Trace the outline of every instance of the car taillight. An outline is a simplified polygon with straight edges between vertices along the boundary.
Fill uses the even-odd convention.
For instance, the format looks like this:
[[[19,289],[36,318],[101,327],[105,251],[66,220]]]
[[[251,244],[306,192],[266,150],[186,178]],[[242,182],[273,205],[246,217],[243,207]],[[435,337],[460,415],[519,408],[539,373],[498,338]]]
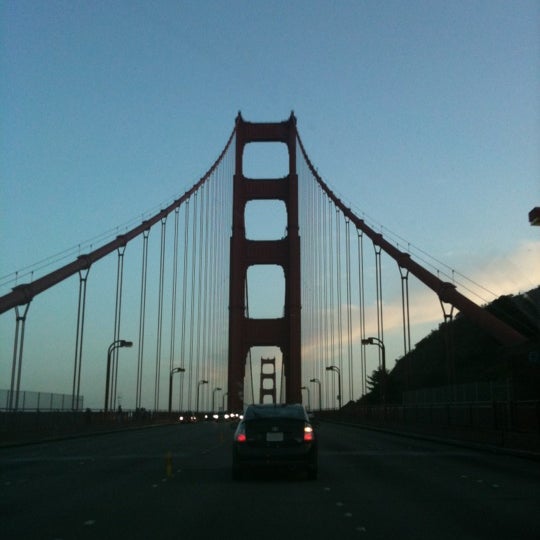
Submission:
[[[245,432],[242,430],[238,432],[236,436],[236,441],[240,443],[246,442],[247,438]]]
[[[314,431],[311,425],[307,424],[304,427],[304,434],[303,438],[304,442],[310,442],[314,440]]]

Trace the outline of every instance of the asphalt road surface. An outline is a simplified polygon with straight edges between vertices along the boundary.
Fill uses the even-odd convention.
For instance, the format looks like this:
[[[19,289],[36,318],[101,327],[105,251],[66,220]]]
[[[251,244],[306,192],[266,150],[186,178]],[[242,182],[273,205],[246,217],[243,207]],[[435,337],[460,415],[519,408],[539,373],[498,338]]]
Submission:
[[[170,539],[344,539],[515,540],[540,538],[540,462],[345,426],[323,423],[320,427],[319,479],[311,482],[300,473],[267,472],[255,474],[240,483],[232,481],[230,443],[233,431],[229,424],[203,423],[188,425],[167,426],[0,449],[0,536],[1,540]]]

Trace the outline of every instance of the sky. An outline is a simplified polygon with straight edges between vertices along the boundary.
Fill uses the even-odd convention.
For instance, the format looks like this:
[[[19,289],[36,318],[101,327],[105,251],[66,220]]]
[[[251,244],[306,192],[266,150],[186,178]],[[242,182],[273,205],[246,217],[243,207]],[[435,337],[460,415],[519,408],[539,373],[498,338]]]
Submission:
[[[529,226],[527,214],[540,201],[540,4],[535,1],[279,1],[268,2],[236,1],[0,1],[0,278],[129,223],[135,223],[185,191],[205,173],[224,147],[239,110],[250,121],[281,121],[294,111],[300,136],[320,175],[350,208],[478,283],[496,295],[525,291],[540,284],[540,228]],[[12,328],[0,323],[2,349],[0,389],[10,387],[5,375],[11,371]],[[8,278],[0,291],[3,295],[15,284]]]

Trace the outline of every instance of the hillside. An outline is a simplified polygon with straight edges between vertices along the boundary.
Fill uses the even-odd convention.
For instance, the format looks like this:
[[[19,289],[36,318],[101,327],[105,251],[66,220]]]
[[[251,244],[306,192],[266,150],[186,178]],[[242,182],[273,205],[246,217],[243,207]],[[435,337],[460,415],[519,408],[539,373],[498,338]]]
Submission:
[[[388,373],[387,386],[387,402],[401,403],[403,391],[443,386],[450,384],[490,381],[497,382],[510,380],[514,394],[514,399],[540,399],[540,286],[523,294],[502,296],[487,306],[485,308],[526,336],[530,340],[526,345],[515,348],[504,348],[492,337],[472,323],[465,317],[458,314],[451,323],[441,325],[418,343],[411,352],[399,359],[392,371]],[[370,378],[371,392],[360,399],[362,403],[379,402],[379,381],[382,374],[375,372]]]

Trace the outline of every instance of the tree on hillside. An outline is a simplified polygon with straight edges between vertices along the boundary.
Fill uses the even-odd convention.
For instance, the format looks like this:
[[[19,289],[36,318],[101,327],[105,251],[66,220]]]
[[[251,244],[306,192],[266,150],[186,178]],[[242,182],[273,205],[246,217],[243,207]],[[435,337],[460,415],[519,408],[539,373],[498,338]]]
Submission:
[[[395,383],[388,370],[386,372],[386,378],[384,377],[384,373],[381,366],[373,371],[371,375],[367,377],[367,383],[368,393],[360,399],[365,403],[383,403],[383,391],[386,390],[386,403],[394,403],[401,400],[401,397],[397,391]]]

